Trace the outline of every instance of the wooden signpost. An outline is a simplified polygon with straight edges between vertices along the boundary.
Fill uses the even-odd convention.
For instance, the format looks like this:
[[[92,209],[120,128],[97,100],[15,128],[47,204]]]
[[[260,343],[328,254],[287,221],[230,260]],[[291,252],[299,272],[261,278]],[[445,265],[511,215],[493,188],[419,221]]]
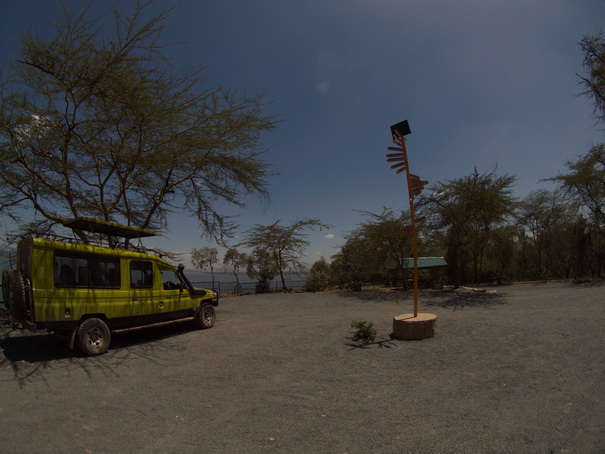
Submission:
[[[413,314],[404,314],[394,317],[393,324],[393,336],[399,339],[422,339],[434,336],[436,329],[436,314],[418,314],[418,298],[419,286],[417,232],[417,224],[423,221],[427,218],[416,218],[414,208],[414,198],[420,194],[428,183],[410,172],[405,140],[404,136],[411,133],[408,121],[406,120],[391,126],[391,131],[393,138],[393,142],[397,147],[389,146],[388,150],[394,152],[386,155],[388,163],[393,163],[390,168],[397,169],[396,173],[406,172],[408,195],[410,210],[411,226],[406,226],[401,229],[403,234],[411,233],[412,237],[413,266],[414,308]]]

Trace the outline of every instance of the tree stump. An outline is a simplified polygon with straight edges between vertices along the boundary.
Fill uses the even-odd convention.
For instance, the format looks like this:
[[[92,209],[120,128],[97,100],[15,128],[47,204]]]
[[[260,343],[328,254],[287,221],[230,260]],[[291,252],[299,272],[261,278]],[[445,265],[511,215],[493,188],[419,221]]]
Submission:
[[[428,313],[419,313],[415,318],[413,313],[395,316],[393,319],[393,337],[402,340],[419,340],[432,337],[436,334],[436,315]]]

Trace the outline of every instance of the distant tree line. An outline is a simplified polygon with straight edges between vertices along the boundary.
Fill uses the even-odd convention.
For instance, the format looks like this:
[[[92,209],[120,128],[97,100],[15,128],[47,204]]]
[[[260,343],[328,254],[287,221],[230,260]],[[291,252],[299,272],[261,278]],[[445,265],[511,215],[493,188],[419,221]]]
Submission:
[[[419,248],[422,256],[443,256],[449,265],[443,270],[434,269],[426,272],[424,277],[429,281],[438,280],[457,286],[500,280],[509,281],[556,279],[578,279],[602,277],[605,263],[605,222],[599,212],[605,205],[605,196],[589,198],[595,209],[583,201],[582,192],[605,182],[605,161],[601,151],[598,178],[589,177],[583,182],[575,180],[579,190],[565,181],[574,172],[573,168],[586,161],[586,156],[568,164],[570,174],[556,177],[562,187],[552,190],[541,189],[533,192],[520,201],[511,194],[514,178],[510,176],[497,176],[494,172],[479,174],[476,170],[468,176],[437,184],[428,195],[421,197],[418,203],[418,212],[428,220],[418,228]],[[384,208],[382,213],[366,213],[366,219],[347,238],[339,253],[333,256],[330,265],[323,259],[311,266],[309,281],[317,291],[332,285],[359,291],[363,283],[392,284],[399,282],[405,287],[411,277],[410,270],[404,267],[405,259],[412,257],[411,234],[402,229],[409,221],[407,213]],[[585,177],[586,170],[582,164],[582,172]],[[592,169],[599,167],[590,163]]]
[[[555,190],[539,189],[518,200],[513,194],[514,176],[498,176],[495,171],[481,174],[475,169],[470,175],[436,184],[417,200],[417,213],[427,220],[418,227],[419,248],[422,256],[445,257],[447,268],[424,271],[422,276],[429,282],[438,280],[456,286],[497,281],[513,281],[598,278],[603,276],[605,265],[605,147],[597,146],[576,160],[566,163],[568,172],[551,178],[560,184]],[[408,213],[385,208],[379,213],[364,212],[364,221],[347,236],[339,252],[331,257],[331,264],[324,257],[313,264],[307,274],[307,290],[320,291],[332,286],[359,291],[364,284],[396,285],[407,286],[412,271],[405,266],[405,259],[412,257],[411,234],[403,228],[410,222]],[[237,276],[237,271],[245,269],[249,277],[257,280],[257,293],[268,291],[269,281],[278,276],[286,290],[285,272],[304,273],[301,258],[308,243],[304,229],[327,226],[316,219],[306,219],[287,225],[258,226],[246,232],[246,239],[240,244],[253,249],[250,254],[241,253],[235,248],[228,249],[223,263]],[[202,254],[194,250],[194,264],[212,268],[210,261],[218,262],[215,249]]]

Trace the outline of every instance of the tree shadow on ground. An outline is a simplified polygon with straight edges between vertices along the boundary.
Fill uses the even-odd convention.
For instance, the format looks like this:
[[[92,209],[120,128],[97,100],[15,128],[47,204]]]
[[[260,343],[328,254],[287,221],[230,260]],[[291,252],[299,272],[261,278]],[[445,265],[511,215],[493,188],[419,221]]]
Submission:
[[[556,284],[571,288],[592,288],[605,287],[605,278],[596,278],[592,279],[563,280],[548,280],[525,282],[519,282],[518,284],[535,287],[547,286],[549,285]]]
[[[346,292],[338,293],[339,297],[353,299],[370,302],[390,302],[397,303],[401,301],[409,293],[393,290],[388,291],[374,291]]]
[[[352,338],[347,338],[352,342],[346,342],[345,345],[352,348],[349,350],[364,349],[368,349],[374,346],[378,348],[391,348],[397,345],[393,342],[394,338],[392,334],[388,340],[381,336],[381,340],[375,340],[371,342],[358,341]]]
[[[455,310],[462,309],[466,307],[479,307],[488,308],[500,305],[507,304],[505,296],[502,292],[493,290],[483,291],[452,289],[438,291],[427,293],[429,297],[422,300],[423,306],[447,308]]]
[[[456,310],[468,307],[490,307],[507,303],[503,293],[499,290],[485,290],[461,289],[427,290],[420,290],[419,297],[420,304],[424,306],[448,308]],[[393,289],[389,291],[374,291],[346,292],[339,294],[342,298],[356,299],[365,302],[392,302],[397,304],[414,298],[412,290],[405,291],[401,289]]]
[[[589,279],[585,280],[576,280],[568,282],[568,286],[573,287],[598,287],[605,286],[605,279]]]

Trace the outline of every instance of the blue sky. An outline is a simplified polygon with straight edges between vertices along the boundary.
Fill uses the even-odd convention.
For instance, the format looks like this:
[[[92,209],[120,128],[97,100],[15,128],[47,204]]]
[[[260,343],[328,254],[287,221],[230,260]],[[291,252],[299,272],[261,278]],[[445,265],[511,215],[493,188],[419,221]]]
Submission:
[[[220,85],[251,95],[262,94],[270,103],[265,112],[283,117],[276,131],[264,135],[265,157],[279,174],[270,180],[271,203],[250,199],[246,209],[225,207],[224,212],[237,216],[244,229],[281,220],[286,223],[309,216],[334,226],[328,231],[310,232],[306,263],[335,254],[346,235],[365,219],[359,211],[381,212],[382,208],[407,209],[404,178],[390,170],[384,156],[390,143],[389,125],[407,119],[413,132],[407,139],[411,171],[434,184],[467,175],[475,169],[517,176],[516,194],[520,197],[549,184],[539,182],[564,170],[564,162],[584,153],[602,138],[602,131],[594,124],[591,101],[579,96],[578,73],[582,72],[582,56],[578,43],[584,35],[604,28],[605,0],[459,0],[455,2],[440,0],[224,0],[218,1],[182,0],[170,16],[164,36],[166,42],[185,41],[169,50],[176,66],[203,65],[208,86]],[[59,21],[62,12],[57,2],[25,0],[17,2],[4,0],[0,20],[0,66],[6,68],[9,59],[16,56],[19,37],[30,28],[44,32],[50,23]],[[192,247],[216,246],[201,239],[196,220],[176,214],[165,237],[152,240],[150,244],[177,251],[189,251]],[[109,12],[110,1],[95,1],[95,10]],[[72,0],[63,2],[69,6],[85,4]]]

